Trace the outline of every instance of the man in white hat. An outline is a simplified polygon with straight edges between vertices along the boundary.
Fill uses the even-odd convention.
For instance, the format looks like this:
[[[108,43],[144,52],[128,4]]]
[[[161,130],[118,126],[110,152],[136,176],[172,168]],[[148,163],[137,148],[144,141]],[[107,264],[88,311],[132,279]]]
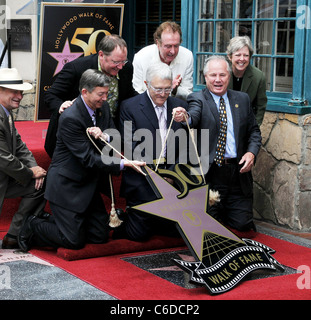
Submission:
[[[8,232],[3,239],[2,244],[2,249],[11,249],[18,248],[17,236],[20,228],[25,217],[29,215],[42,215],[45,204],[43,188],[44,178],[46,175],[46,171],[38,165],[32,154],[22,140],[15,127],[12,115],[12,110],[17,109],[23,97],[23,91],[32,89],[32,85],[23,81],[16,68],[4,68],[0,70],[0,213],[1,213],[3,202],[5,198],[13,198],[22,197],[19,207],[12,219]]]

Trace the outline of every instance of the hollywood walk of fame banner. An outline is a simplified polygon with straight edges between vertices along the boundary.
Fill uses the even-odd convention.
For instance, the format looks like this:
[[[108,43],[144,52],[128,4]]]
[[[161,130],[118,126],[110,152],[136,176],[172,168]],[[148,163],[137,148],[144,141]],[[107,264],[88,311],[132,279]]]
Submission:
[[[74,60],[79,57],[85,56],[96,53],[97,46],[100,41],[105,35],[114,34],[122,35],[124,4],[88,4],[66,3],[41,3],[41,13],[40,34],[37,84],[35,121],[42,121],[49,120],[50,116],[50,112],[44,103],[44,93],[53,83],[58,74],[66,63]]]
[[[149,182],[157,194],[157,200],[132,207],[137,210],[176,222],[176,226],[192,254],[198,262],[187,262],[179,260],[173,260],[178,266],[190,273],[191,281],[201,285],[205,285],[212,294],[227,292],[234,287],[248,274],[256,269],[285,270],[271,255],[274,250],[256,241],[249,239],[241,239],[234,234],[208,214],[209,202],[209,188],[200,177],[196,180],[188,175],[185,169],[190,166],[180,164],[175,166],[175,172],[160,169],[157,173],[148,167],[146,167]],[[179,185],[183,187],[179,191],[159,175],[179,180]],[[185,181],[193,187],[187,188]]]

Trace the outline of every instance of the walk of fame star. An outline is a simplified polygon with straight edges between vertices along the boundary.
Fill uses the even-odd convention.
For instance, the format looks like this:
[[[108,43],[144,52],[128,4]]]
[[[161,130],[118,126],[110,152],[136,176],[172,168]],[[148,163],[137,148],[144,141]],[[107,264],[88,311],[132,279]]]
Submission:
[[[211,293],[223,293],[233,288],[249,273],[258,269],[284,270],[283,266],[270,255],[274,253],[274,250],[254,240],[239,238],[213,218],[207,213],[208,195],[209,190],[206,184],[195,189],[189,190],[186,196],[182,198],[178,198],[180,192],[148,167],[146,167],[149,177],[150,184],[157,189],[160,195],[160,199],[132,207],[135,209],[167,219],[176,222],[179,227],[178,229],[195,259],[200,260],[195,262],[173,259],[177,266],[190,273],[190,282],[198,283],[207,287]]]
[[[57,59],[57,66],[53,75],[53,77],[59,73],[62,69],[65,64],[74,60],[84,54],[82,53],[84,52],[71,52],[69,42],[67,38],[62,52],[48,52],[48,54],[52,56],[56,61]]]
[[[181,199],[176,198],[181,193],[169,183],[148,167],[145,167],[154,184],[163,198],[136,206],[135,205],[134,209],[149,213],[173,221],[177,223],[188,246],[198,260],[202,262],[206,262],[205,260],[210,258],[211,251],[223,251],[223,255],[227,254],[226,250],[221,250],[213,244],[211,247],[206,235],[213,235],[221,238],[221,242],[230,247],[244,245],[244,242],[234,234],[206,213],[208,198],[208,184],[195,189],[189,190],[187,196]],[[205,254],[208,250],[208,255]]]

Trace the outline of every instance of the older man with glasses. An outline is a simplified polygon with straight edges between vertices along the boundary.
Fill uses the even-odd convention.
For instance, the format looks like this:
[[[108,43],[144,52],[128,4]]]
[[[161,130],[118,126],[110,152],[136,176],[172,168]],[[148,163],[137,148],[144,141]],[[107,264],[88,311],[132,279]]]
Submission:
[[[144,93],[123,101],[120,107],[120,130],[122,139],[124,143],[124,151],[126,156],[135,160],[139,160],[143,159],[148,165],[152,165],[159,157],[164,158],[159,168],[169,170],[173,170],[176,163],[180,162],[182,151],[187,155],[186,150],[187,146],[179,143],[178,135],[182,134],[184,138],[183,142],[187,141],[187,134],[181,123],[172,122],[172,110],[178,106],[187,109],[187,103],[183,100],[170,96],[173,82],[173,73],[167,64],[159,63],[150,65],[147,71],[145,80],[147,89]],[[114,233],[114,238],[127,238],[136,241],[142,241],[147,239],[154,234],[178,235],[174,224],[166,220],[133,210],[131,207],[146,202],[152,201],[157,199],[157,197],[145,176],[128,167],[122,174],[121,195],[125,197],[128,208],[125,219],[120,228],[117,228]],[[168,139],[165,138],[169,132]],[[170,127],[172,132],[168,131]]]
[[[58,119],[61,113],[67,108],[71,106],[76,98],[79,94],[79,83],[82,73],[88,69],[93,69],[100,70],[108,76],[110,80],[109,93],[107,101],[110,107],[110,112],[116,126],[118,126],[119,120],[119,106],[122,101],[137,94],[132,85],[133,69],[132,63],[127,60],[127,44],[119,35],[106,35],[101,41],[98,46],[98,53],[80,58],[66,64],[58,75],[53,84],[47,91],[45,95],[45,102],[52,113],[44,147],[51,158],[55,148],[56,140],[56,134],[58,123]]]

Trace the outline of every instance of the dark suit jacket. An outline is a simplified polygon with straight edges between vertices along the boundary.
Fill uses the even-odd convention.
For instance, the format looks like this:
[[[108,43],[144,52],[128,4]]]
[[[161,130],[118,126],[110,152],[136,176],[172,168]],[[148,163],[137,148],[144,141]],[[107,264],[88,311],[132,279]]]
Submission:
[[[56,142],[56,136],[59,114],[58,112],[59,108],[64,101],[72,100],[79,96],[79,82],[83,72],[89,69],[98,69],[98,54],[94,54],[89,56],[79,58],[66,64],[58,75],[53,84],[45,93],[44,100],[48,108],[51,112],[51,116],[45,143],[45,148],[50,157],[52,156]],[[118,84],[119,96],[118,103],[120,104],[124,100],[137,94],[132,85],[133,69],[131,62],[128,62],[118,74],[119,78]],[[117,113],[117,120],[119,116]]]
[[[267,103],[266,86],[266,81],[265,76],[263,72],[257,68],[251,65],[249,65],[246,70],[243,77],[241,87],[241,91],[247,93],[250,98],[252,108],[255,115],[256,120],[259,126],[260,126],[263,120],[266,107]],[[233,89],[233,81],[232,76],[229,83],[228,89]]]
[[[86,135],[86,128],[94,126],[91,118],[80,96],[79,96],[72,106],[64,111],[61,115],[59,121],[59,126],[57,134],[57,143],[50,167],[48,171],[45,195],[46,199],[59,206],[77,212],[84,212],[90,203],[97,188],[103,183],[107,181],[107,177],[109,172],[117,175],[120,171],[120,159],[112,158],[113,162],[109,166],[102,161],[101,155]],[[108,103],[104,103],[102,108],[97,110],[96,125],[103,131],[114,126],[113,122],[111,118]],[[103,146],[98,141],[100,150]]]
[[[227,92],[233,119],[234,132],[237,151],[238,162],[246,152],[252,152],[255,156],[258,154],[261,144],[261,134],[250,105],[249,97],[246,93],[230,90]],[[188,111],[191,117],[192,125],[194,128],[201,129],[209,129],[207,140],[209,141],[209,161],[210,167],[214,160],[216,152],[216,148],[220,127],[219,112],[212,96],[207,88],[197,92],[188,96],[188,102],[189,106]],[[243,191],[246,195],[252,192],[252,181],[251,172],[240,174],[240,179]],[[198,147],[201,147],[201,136],[198,132]]]
[[[161,141],[160,134],[155,130],[159,129],[158,120],[155,110],[146,92],[145,92],[130,99],[123,101],[120,108],[120,130],[122,139],[124,142],[124,156],[132,158],[134,151],[137,155],[140,146],[146,153],[141,154],[147,158],[146,163],[150,165],[150,161],[159,157],[161,150]],[[150,186],[146,178],[132,169],[126,169],[122,175],[121,194],[126,198],[129,205],[141,203],[155,199],[155,195]],[[179,152],[181,151],[178,147],[178,141],[175,140],[175,147],[172,143],[174,139],[169,137],[167,141],[167,155],[173,155],[172,159],[167,159],[167,169],[172,169],[175,164],[179,162]],[[181,106],[187,110],[187,103],[181,99],[169,97],[167,101],[167,126],[169,127],[172,117],[172,111],[174,107]],[[133,136],[136,131],[137,134],[139,129],[147,129],[152,138],[152,144],[138,141],[134,141]],[[175,132],[180,128],[187,137],[186,131],[181,124],[174,121],[171,129]],[[157,147],[155,142],[158,142],[158,149]],[[142,160],[137,158],[133,160]],[[173,158],[176,158],[173,164]],[[126,126],[130,124],[130,128]],[[184,153],[186,156],[186,149]]]

